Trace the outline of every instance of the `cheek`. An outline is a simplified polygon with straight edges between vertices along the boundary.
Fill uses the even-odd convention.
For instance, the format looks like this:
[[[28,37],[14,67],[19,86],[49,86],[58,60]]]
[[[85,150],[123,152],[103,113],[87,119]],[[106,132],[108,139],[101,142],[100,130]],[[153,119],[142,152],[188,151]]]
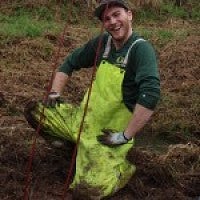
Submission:
[[[109,24],[105,22],[104,24],[103,22],[103,26],[106,30],[108,28]]]

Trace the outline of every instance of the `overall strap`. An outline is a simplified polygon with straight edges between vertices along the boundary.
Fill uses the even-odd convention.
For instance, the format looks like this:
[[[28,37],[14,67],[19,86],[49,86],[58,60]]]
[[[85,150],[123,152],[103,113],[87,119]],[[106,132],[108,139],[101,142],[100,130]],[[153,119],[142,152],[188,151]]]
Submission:
[[[129,54],[132,48],[136,43],[141,41],[145,41],[145,40],[141,38],[136,40],[135,40],[131,45],[128,50],[126,55],[122,64],[122,67],[125,68],[128,62],[128,60]],[[111,43],[112,37],[113,36],[109,35],[106,45],[105,50],[103,54],[103,58],[105,59],[109,57],[108,56],[110,52],[111,48]]]
[[[141,41],[145,41],[145,40],[141,38],[136,40],[131,44],[131,46],[129,48],[127,53],[124,59],[122,66],[123,67],[125,68],[128,62],[128,60],[129,54],[133,46],[137,43]]]
[[[109,35],[105,49],[104,54],[103,52],[103,57],[104,59],[108,58],[109,53],[111,48],[111,43],[112,37],[113,36]]]

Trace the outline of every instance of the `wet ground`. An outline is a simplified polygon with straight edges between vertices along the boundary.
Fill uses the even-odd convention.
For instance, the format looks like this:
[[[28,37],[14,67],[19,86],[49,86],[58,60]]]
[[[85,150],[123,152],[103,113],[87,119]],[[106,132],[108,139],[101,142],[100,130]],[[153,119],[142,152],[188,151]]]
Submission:
[[[179,199],[184,200],[197,199],[200,194],[200,168],[199,103],[199,89],[200,60],[199,51],[200,37],[192,35],[178,41],[172,41],[159,50],[161,80],[164,96],[156,112],[153,120],[136,139],[136,147],[129,152],[128,159],[137,166],[137,171],[125,188],[118,192],[114,196],[107,198],[111,200],[177,200]],[[35,132],[28,124],[23,115],[24,107],[29,100],[38,100],[44,97],[49,81],[52,70],[52,53],[48,52],[55,47],[55,37],[47,35],[39,39],[28,39],[20,38],[10,41],[2,43],[0,47],[1,64],[0,73],[0,131],[1,135],[0,139],[1,187],[0,199],[5,200],[12,200],[23,199],[26,173],[25,172],[35,137]],[[64,187],[70,164],[73,147],[69,146],[61,150],[54,148],[47,143],[40,136],[36,138],[35,154],[33,158],[29,199],[36,200],[56,200],[62,198]],[[81,100],[86,89],[89,84],[91,75],[91,70],[84,70],[74,75],[69,85],[65,90],[65,97],[67,101],[74,104],[78,104]],[[69,46],[64,46],[61,50],[61,59],[76,45],[74,41],[65,41]],[[78,196],[82,200],[89,200],[88,197]],[[72,199],[71,194],[67,194],[69,195],[67,199]],[[184,135],[181,131],[185,130]]]

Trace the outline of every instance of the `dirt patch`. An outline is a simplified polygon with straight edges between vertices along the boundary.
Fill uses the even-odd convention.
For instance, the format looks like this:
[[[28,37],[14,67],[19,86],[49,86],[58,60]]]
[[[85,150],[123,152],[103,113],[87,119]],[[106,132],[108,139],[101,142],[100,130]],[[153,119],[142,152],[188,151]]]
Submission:
[[[128,159],[137,166],[137,171],[126,187],[108,199],[112,200],[149,199],[147,200],[192,199],[200,195],[200,167],[199,165],[200,161],[199,136],[198,132],[199,128],[199,83],[200,65],[199,48],[200,37],[196,36],[190,36],[182,41],[173,41],[160,50],[160,70],[164,97],[155,116],[155,120],[147,130],[158,133],[169,131],[168,137],[172,137],[169,130],[186,130],[194,134],[194,140],[189,143],[188,139],[182,135],[183,140],[177,135],[177,143],[183,142],[183,144],[171,145],[167,151],[161,154],[153,151],[144,146],[138,146],[129,153]],[[52,57],[53,53],[58,47],[53,36],[48,35],[36,40],[17,39],[0,45],[0,50],[1,59],[0,80],[1,87],[0,96],[0,127],[1,136],[0,140],[1,188],[0,199],[5,200],[5,199],[14,200],[21,199],[23,195],[25,172],[26,167],[34,137],[35,131],[30,128],[23,116],[23,109],[28,100],[32,99],[42,99],[46,91],[52,69]],[[37,140],[36,153],[33,160],[33,169],[31,175],[32,181],[30,191],[30,199],[45,199],[52,200],[61,199],[63,192],[65,180],[69,169],[71,156],[73,150],[73,146],[69,145],[64,149],[60,150],[52,148],[42,138],[38,137]],[[87,87],[90,84],[91,70],[83,70],[74,75],[65,91],[65,97],[68,102],[78,104],[82,99]],[[76,41],[67,37],[71,41],[65,43],[61,50],[60,63],[65,55],[69,52]],[[170,102],[174,102],[173,107],[169,108]],[[72,198],[70,193],[68,199]]]
[[[184,39],[177,41],[173,41],[168,44],[161,49],[159,53],[160,66],[161,84],[162,91],[161,96],[161,102],[153,122],[152,123],[152,131],[156,132],[157,131],[161,133],[174,133],[177,137],[177,131],[179,136],[184,136],[184,132],[191,133],[198,135],[200,128],[199,124],[200,96],[200,80],[198,75],[200,72],[200,56],[198,48],[200,44],[200,36],[189,36]],[[163,123],[160,124],[156,123],[159,121]]]
[[[188,92],[187,89],[189,89],[193,84],[193,86],[199,83],[200,80],[198,75],[200,72],[200,54],[198,50],[198,48],[200,44],[200,36],[190,36],[185,39],[181,41],[172,42],[165,46],[160,53],[160,67],[162,84],[164,89],[169,91],[172,92],[177,92],[181,89],[181,92]]]

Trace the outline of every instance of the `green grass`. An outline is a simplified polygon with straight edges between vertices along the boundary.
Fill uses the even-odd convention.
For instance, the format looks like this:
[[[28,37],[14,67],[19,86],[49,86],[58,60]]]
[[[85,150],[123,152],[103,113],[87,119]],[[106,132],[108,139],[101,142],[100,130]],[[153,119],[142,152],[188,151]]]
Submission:
[[[12,16],[16,16],[17,17],[25,15],[28,16],[35,18],[44,20],[48,20],[52,21],[53,20],[55,15],[54,16],[54,12],[47,7],[43,6],[38,7],[34,8],[33,6],[33,8],[29,7],[28,8],[26,7],[20,6],[22,7],[17,6],[15,7],[13,7]]]
[[[168,3],[169,4],[163,4],[162,8],[161,9],[161,13],[166,14],[169,16],[177,17],[179,18],[183,18],[188,17],[188,13],[187,12],[184,8],[180,7],[177,7],[172,4]]]
[[[174,33],[173,31],[169,30],[158,30],[158,36],[160,40],[169,41],[174,38],[175,38]]]
[[[176,36],[173,30],[165,29],[167,30],[163,29],[146,29],[142,27],[140,27],[139,26],[138,31],[140,34],[141,35],[146,39],[157,38],[160,40],[164,41],[162,42],[169,41],[174,38],[176,37]]]
[[[36,3],[31,6],[28,7],[24,4],[14,4],[10,12],[6,13],[5,11],[0,14],[0,27],[1,25],[0,34],[1,36],[14,37],[37,37],[41,35],[46,32],[57,33],[62,31],[63,24],[69,23],[73,25],[77,25],[77,24],[90,27],[95,34],[96,30],[93,27],[97,27],[99,22],[96,19],[92,18],[92,14],[91,10],[87,7],[83,8],[78,4],[73,6],[65,1],[60,5],[56,5],[50,1],[47,5],[43,6]],[[153,23],[165,21],[170,18],[191,19],[198,20],[200,17],[199,6],[195,4],[190,11],[183,7],[175,7],[172,3],[168,2],[162,4],[160,10],[156,11],[150,8],[142,9],[137,12],[136,18],[134,23],[138,24],[145,23]],[[159,40],[167,41],[173,38],[177,35],[173,30],[154,30],[150,28],[147,30],[143,29],[140,30],[142,35],[148,39],[154,37],[160,38]],[[73,8],[72,11],[69,9]]]
[[[176,27],[169,29],[171,28],[158,28],[157,26],[153,27],[148,27],[144,25],[145,26],[140,25],[136,25],[135,30],[137,32],[143,37],[147,40],[151,40],[157,47],[158,48],[160,48],[167,44],[168,42],[173,40],[176,39],[182,39],[186,37],[189,34],[190,30],[183,29],[182,27],[178,28]]]
[[[148,20],[148,22],[157,21],[161,20],[163,18],[160,18],[159,12],[156,12],[151,10],[145,9],[143,9],[137,12],[135,17],[136,23],[143,23]]]
[[[200,8],[200,4],[192,2],[188,5],[180,7],[174,5],[174,3],[170,2],[166,2],[161,5],[160,10],[155,10],[151,8],[147,8],[141,9],[137,12],[136,17],[136,22],[139,23],[149,22],[156,21],[163,21],[169,18],[170,18],[189,19],[191,20],[198,21],[199,21],[200,17],[200,11],[199,13]]]
[[[0,35],[10,37],[34,37],[41,36],[43,33],[48,32],[58,32],[61,28],[61,26],[53,21],[38,20],[31,17],[31,16],[24,14],[25,15],[16,16],[12,16],[0,15],[0,24],[1,28],[0,31]]]

